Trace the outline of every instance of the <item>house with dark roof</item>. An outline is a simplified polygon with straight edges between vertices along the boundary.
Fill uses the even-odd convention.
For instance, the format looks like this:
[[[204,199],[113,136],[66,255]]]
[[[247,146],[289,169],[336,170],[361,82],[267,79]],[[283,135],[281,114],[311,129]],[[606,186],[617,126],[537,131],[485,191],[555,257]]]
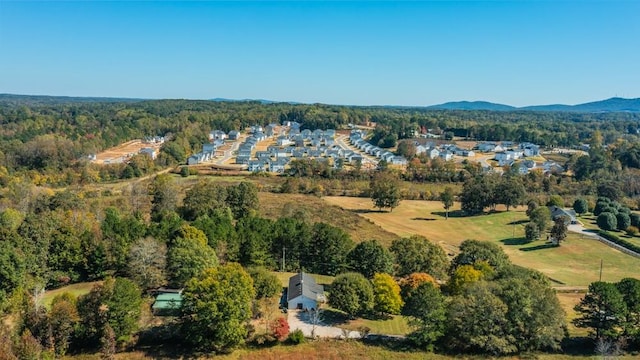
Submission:
[[[578,222],[575,211],[571,209],[564,209],[557,206],[550,206],[549,209],[551,214],[551,218],[554,222],[558,218],[564,218],[566,225],[573,224],[577,224]]]
[[[318,303],[325,302],[326,300],[324,293],[324,289],[322,285],[317,284],[314,278],[308,274],[300,272],[289,279],[289,284],[287,292],[287,297],[288,309],[302,309],[309,310],[318,308]]]

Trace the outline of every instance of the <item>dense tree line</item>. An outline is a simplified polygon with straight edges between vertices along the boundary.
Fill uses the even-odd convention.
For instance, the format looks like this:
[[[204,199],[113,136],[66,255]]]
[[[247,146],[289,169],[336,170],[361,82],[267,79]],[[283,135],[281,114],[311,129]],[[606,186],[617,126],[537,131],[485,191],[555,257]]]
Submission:
[[[565,315],[555,294],[546,278],[540,273],[513,265],[499,246],[493,243],[468,240],[462,243],[459,253],[451,263],[432,255],[429,260],[407,259],[404,255],[422,255],[425,251],[417,244],[431,246],[426,239],[410,238],[394,243],[392,250],[403,261],[424,265],[413,267],[402,273],[399,281],[384,273],[375,274],[370,281],[360,273],[348,273],[338,276],[332,284],[329,302],[333,307],[343,310],[350,316],[385,316],[401,313],[408,317],[413,332],[409,334],[408,340],[417,347],[432,350],[436,348],[457,353],[471,353],[491,355],[503,355],[544,350],[559,350],[566,331]],[[441,270],[451,275],[437,282],[428,274],[437,274]]]

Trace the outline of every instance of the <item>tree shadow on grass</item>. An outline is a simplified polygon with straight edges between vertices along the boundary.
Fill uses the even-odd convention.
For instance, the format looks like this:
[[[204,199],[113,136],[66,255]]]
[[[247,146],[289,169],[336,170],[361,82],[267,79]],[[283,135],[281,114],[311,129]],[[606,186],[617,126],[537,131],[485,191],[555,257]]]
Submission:
[[[508,223],[507,225],[518,225],[527,223],[530,221],[527,219],[521,219],[523,220],[513,221]]]
[[[507,246],[511,246],[524,245],[529,243],[529,241],[525,239],[527,238],[519,237],[521,238],[509,238],[500,240],[503,244]]]
[[[521,251],[527,252],[532,251],[534,251],[546,249],[559,247],[559,245],[551,243],[546,243],[544,244],[543,244],[531,247],[525,247],[518,249]]]
[[[374,346],[386,349],[391,351],[398,352],[417,352],[421,351],[414,346],[407,340],[405,338],[380,335],[374,334],[370,334],[360,341],[369,346]]]
[[[342,325],[346,324],[351,320],[347,314],[333,309],[322,309],[322,320],[323,324],[330,326]]]
[[[139,334],[138,340],[134,349],[143,352],[148,356],[155,359],[168,358],[196,359],[201,358],[203,354],[197,352],[190,346],[184,344],[184,338],[180,332],[181,328],[178,322],[169,321],[163,324],[144,329]]]
[[[390,212],[386,210],[374,209],[353,209],[349,211],[351,211],[357,214],[377,213],[385,213]]]
[[[466,215],[464,211],[460,210],[452,210],[454,211],[449,211],[449,212],[448,216],[451,218],[458,218],[465,217]],[[435,211],[437,212],[432,212],[433,215],[441,216],[442,217],[446,217],[446,212],[444,211]]]
[[[522,237],[520,238],[509,238],[500,240],[504,245],[509,246],[519,246],[526,245],[530,243],[526,238]],[[546,243],[529,247],[522,247],[518,249],[521,251],[527,252],[539,250],[553,248],[560,246],[558,245],[548,242]]]

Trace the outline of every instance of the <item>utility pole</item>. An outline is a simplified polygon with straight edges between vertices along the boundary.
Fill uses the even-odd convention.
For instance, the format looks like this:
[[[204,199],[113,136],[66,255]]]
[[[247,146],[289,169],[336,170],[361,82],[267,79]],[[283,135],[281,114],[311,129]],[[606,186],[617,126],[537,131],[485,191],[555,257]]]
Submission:
[[[602,276],[603,264],[603,260],[601,259],[600,269],[599,280],[600,281],[602,281]]]

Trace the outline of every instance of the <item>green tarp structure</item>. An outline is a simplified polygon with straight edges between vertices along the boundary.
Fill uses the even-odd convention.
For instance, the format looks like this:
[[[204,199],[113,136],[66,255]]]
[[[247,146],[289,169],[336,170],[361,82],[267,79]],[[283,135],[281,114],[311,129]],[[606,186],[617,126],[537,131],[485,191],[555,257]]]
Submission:
[[[160,293],[156,298],[154,303],[152,307],[154,314],[159,315],[173,315],[177,314],[180,308],[182,301],[182,295],[178,293]]]

